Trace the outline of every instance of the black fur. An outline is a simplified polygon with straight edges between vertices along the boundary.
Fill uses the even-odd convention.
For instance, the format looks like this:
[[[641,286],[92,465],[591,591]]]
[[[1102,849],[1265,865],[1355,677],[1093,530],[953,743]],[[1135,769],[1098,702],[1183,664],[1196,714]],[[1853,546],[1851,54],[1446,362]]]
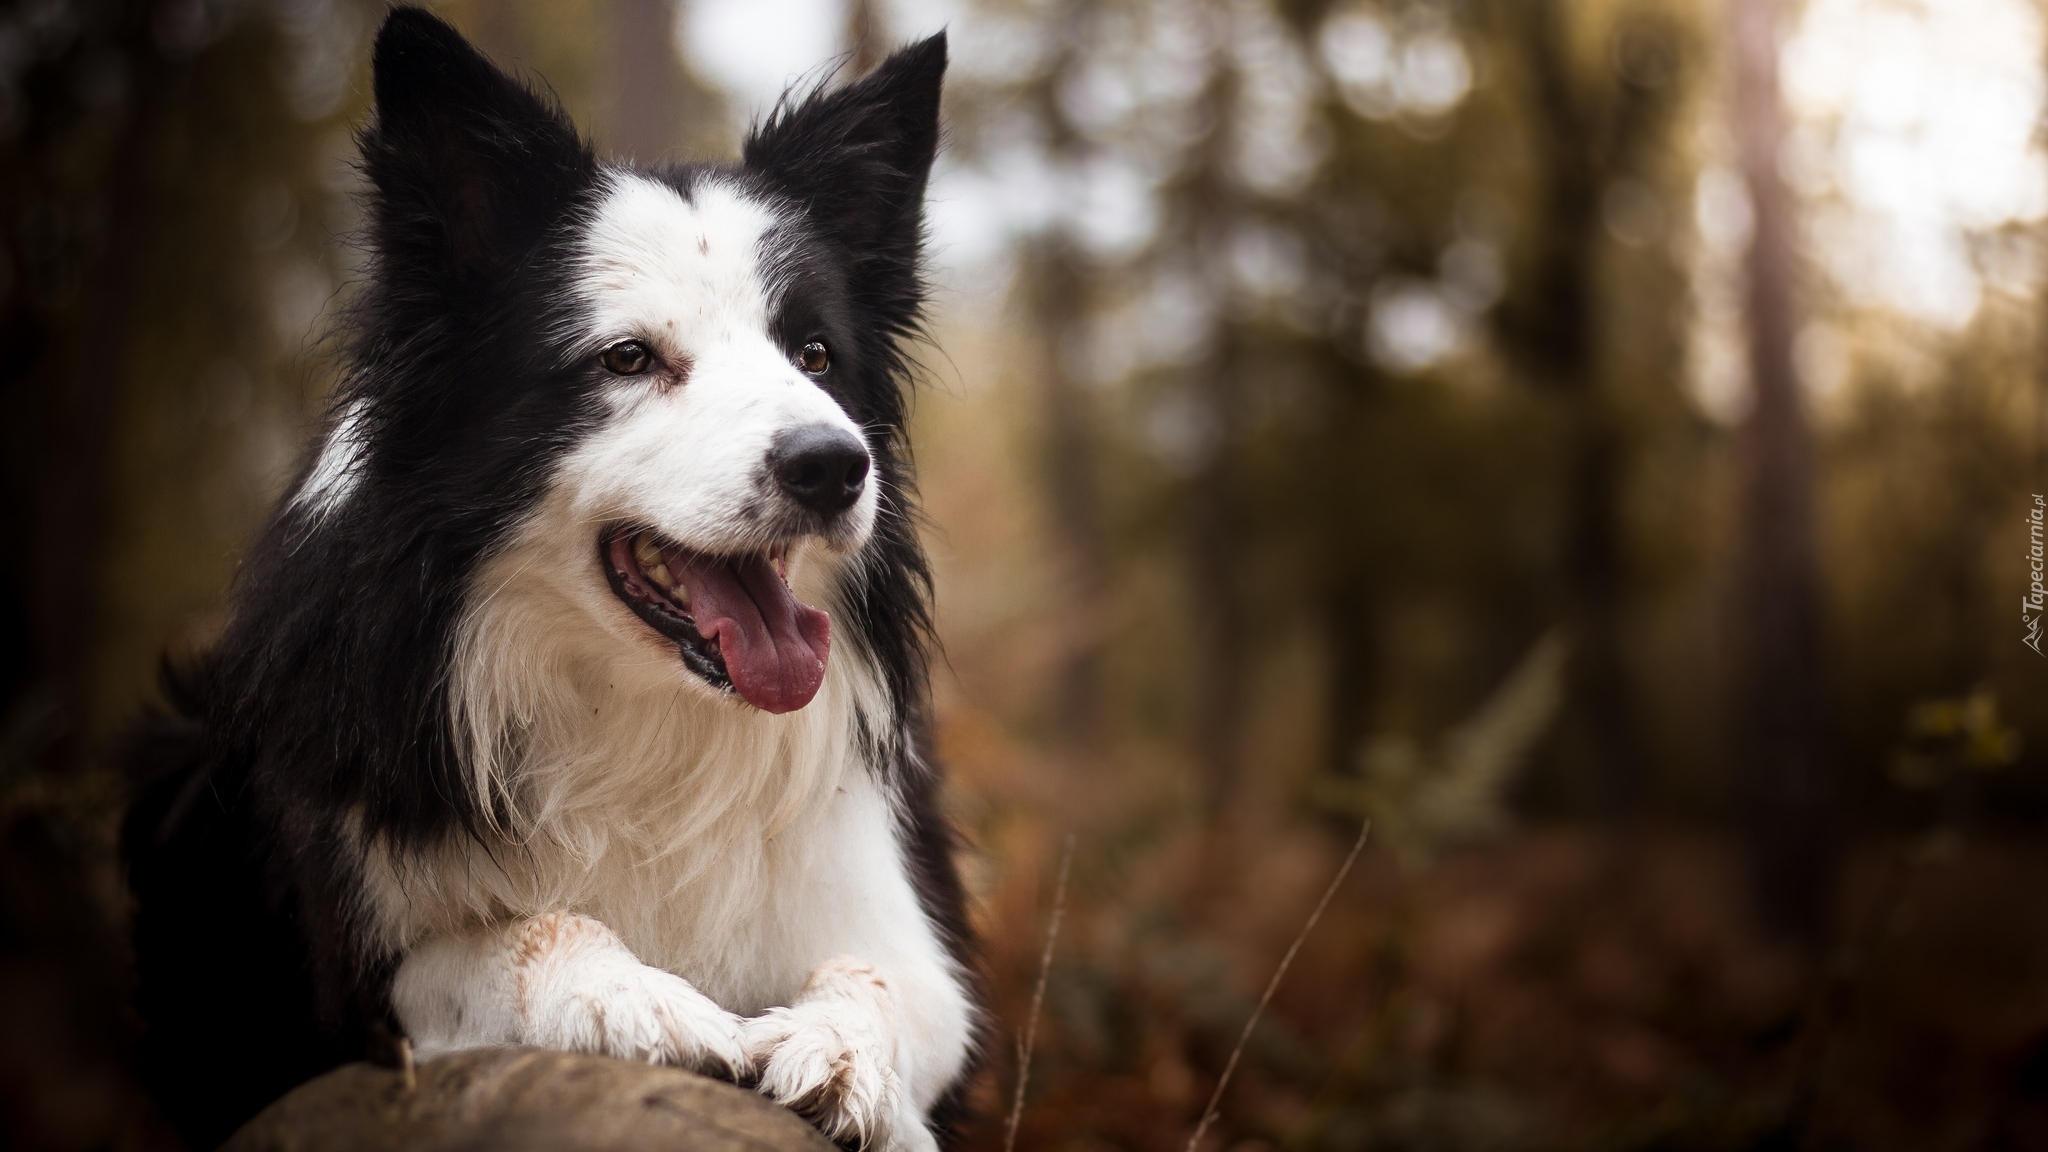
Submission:
[[[567,282],[572,242],[598,191],[598,162],[558,107],[500,72],[442,21],[413,8],[388,17],[374,47],[376,118],[359,136],[368,195],[369,276],[345,318],[346,372],[333,411],[357,411],[365,447],[350,500],[322,517],[285,503],[252,543],[233,590],[231,622],[209,654],[165,679],[170,712],[139,730],[131,757],[138,789],[123,836],[134,895],[145,1074],[173,1121],[195,1146],[211,1146],[292,1084],[363,1053],[367,1037],[388,1023],[393,958],[370,950],[354,917],[365,841],[376,836],[407,849],[482,830],[487,820],[461,768],[450,718],[447,669],[468,575],[539,496],[554,462],[593,420],[594,350],[546,342],[535,334],[575,331]],[[909,377],[899,342],[919,332],[923,190],[938,141],[938,97],[947,51],[943,34],[895,55],[868,79],[783,103],[747,144],[736,177],[794,208],[791,287],[777,335],[835,331],[836,397],[869,435],[884,504],[844,623],[884,670],[896,712],[873,748],[913,817],[912,870],[929,914],[964,961],[969,938],[950,837],[922,759],[931,576],[918,540],[904,426]],[[705,170],[682,167],[655,173],[685,193]]]

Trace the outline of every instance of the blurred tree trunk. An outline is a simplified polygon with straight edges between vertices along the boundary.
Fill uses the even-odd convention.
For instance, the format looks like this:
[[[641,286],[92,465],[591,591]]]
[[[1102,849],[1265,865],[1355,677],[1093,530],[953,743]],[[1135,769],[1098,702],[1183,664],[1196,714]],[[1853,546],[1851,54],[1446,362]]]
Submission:
[[[1099,750],[1104,716],[1102,659],[1110,547],[1105,537],[1096,430],[1101,416],[1076,373],[1073,352],[1084,344],[1093,303],[1090,287],[1099,271],[1066,228],[1057,227],[1022,246],[1017,282],[1039,356],[1034,369],[1041,386],[1041,456],[1054,555],[1055,618],[1059,623],[1052,707],[1056,741],[1063,754],[1085,758]],[[1059,88],[1070,78],[1090,18],[1079,3],[1069,0],[1045,18],[1061,34],[1051,66],[1026,90],[1025,98],[1049,133],[1048,152],[1054,163],[1070,169],[1085,161],[1085,148],[1059,101]],[[872,55],[878,31],[871,5],[862,0],[849,10],[849,34]]]
[[[1627,668],[1624,642],[1627,578],[1621,498],[1627,466],[1625,444],[1600,366],[1595,276],[1604,242],[1601,197],[1606,187],[1635,168],[1665,107],[1649,88],[1621,76],[1609,104],[1597,105],[1572,56],[1567,7],[1561,0],[1510,0],[1510,28],[1526,55],[1544,166],[1530,290],[1504,317],[1511,346],[1539,384],[1563,396],[1569,419],[1562,557],[1557,574],[1573,646],[1563,727],[1571,755],[1583,764],[1595,805],[1609,820],[1625,821],[1640,804],[1644,763],[1636,689]]]
[[[1212,322],[1213,342],[1205,358],[1190,369],[1184,384],[1195,416],[1199,446],[1187,501],[1186,588],[1198,652],[1193,695],[1195,755],[1200,768],[1203,804],[1213,823],[1232,813],[1241,788],[1241,741],[1248,685],[1247,670],[1257,644],[1246,619],[1241,557],[1253,547],[1243,513],[1238,472],[1243,402],[1236,332],[1225,301]],[[1185,250],[1193,252],[1211,284],[1227,284],[1225,244],[1240,203],[1228,169],[1227,146],[1237,129],[1238,80],[1227,49],[1219,47],[1212,57],[1211,74],[1201,98],[1211,129],[1192,157],[1187,178],[1177,187]],[[1227,11],[1212,5],[1204,17],[1228,27]]]
[[[687,155],[712,155],[730,150],[724,98],[691,70],[677,35],[679,0],[622,0],[613,17],[617,67],[610,71],[615,84],[609,146],[646,164],[661,159],[680,149]]]
[[[1380,608],[1384,595],[1375,564],[1345,557],[1325,571],[1322,618],[1330,649],[1330,669],[1326,689],[1325,771],[1336,777],[1347,777],[1359,771],[1360,754],[1370,733],[1373,700],[1377,699],[1382,638]]]
[[[477,8],[476,25],[470,36],[481,49],[501,66],[518,67],[524,64],[527,53],[525,30],[520,15],[518,0],[480,0]]]
[[[1775,0],[1730,0],[1730,41],[1734,65],[1734,119],[1741,166],[1753,208],[1754,228],[1743,282],[1753,405],[1742,433],[1734,592],[1732,734],[1745,802],[1748,876],[1756,911],[1765,927],[1801,941],[1816,941],[1826,929],[1834,872],[1833,792],[1824,721],[1822,634],[1812,499],[1812,448],[1795,367],[1796,218],[1794,201],[1779,171],[1785,120],[1778,87],[1779,7]]]
[[[849,79],[862,77],[880,63],[888,48],[887,33],[873,0],[849,0],[846,6],[846,23],[844,35],[847,57],[844,76]]]
[[[672,0],[619,0],[612,14],[615,93],[610,148],[645,163],[657,160],[677,144],[677,124],[686,111],[677,80],[678,63],[674,37],[675,11]]]
[[[1246,616],[1239,558],[1250,547],[1239,494],[1236,463],[1243,403],[1233,329],[1227,319],[1219,321],[1214,350],[1196,370],[1192,384],[1210,442],[1191,487],[1189,507],[1188,570],[1189,605],[1201,652],[1194,697],[1196,752],[1202,771],[1204,801],[1212,822],[1228,816],[1241,789],[1241,741],[1246,704],[1248,663],[1257,649]]]
[[[1101,732],[1103,679],[1101,672],[1107,567],[1094,434],[1096,419],[1091,398],[1075,374],[1071,352],[1084,338],[1089,309],[1089,272],[1070,238],[1055,234],[1032,243],[1023,253],[1022,276],[1041,354],[1038,368],[1043,384],[1044,458],[1058,566],[1055,619],[1060,622],[1061,635],[1055,686],[1056,730],[1063,751],[1084,756],[1097,750]]]
[[[169,0],[105,0],[51,8],[61,19],[9,23],[15,51],[8,90],[16,99],[0,154],[0,398],[10,417],[0,428],[0,534],[7,554],[0,590],[6,664],[0,758],[0,1004],[39,1006],[0,1029],[1,1094],[21,1106],[0,1111],[0,1147],[146,1147],[156,1121],[131,1072],[134,1037],[121,942],[126,911],[110,833],[127,787],[116,766],[117,737],[151,668],[164,633],[172,622],[154,613],[191,572],[217,556],[207,531],[233,499],[200,483],[248,466],[207,456],[227,435],[200,402],[206,365],[254,362],[270,331],[261,267],[250,255],[246,209],[253,189],[290,188],[292,147],[275,127],[287,119],[279,39],[263,13],[205,12]],[[150,513],[164,506],[188,515],[181,534]],[[187,551],[166,557],[166,538]]]
[[[121,423],[121,372],[134,330],[139,270],[150,210],[149,153],[169,114],[166,95],[183,68],[165,57],[151,33],[163,5],[140,1],[101,7],[84,15],[84,29],[65,55],[42,63],[27,77],[32,105],[8,159],[4,209],[19,230],[0,352],[0,374],[20,423],[9,431],[9,511],[23,522],[8,525],[8,547],[21,550],[9,574],[22,582],[17,594],[24,635],[9,688],[38,694],[33,709],[50,709],[47,747],[10,740],[16,750],[43,754],[42,766],[65,774],[81,770],[97,752],[88,730],[102,623],[102,547],[110,517],[111,442]],[[79,96],[81,74],[107,59],[117,62],[121,92],[107,112]],[[110,150],[95,147],[95,137],[113,141]]]

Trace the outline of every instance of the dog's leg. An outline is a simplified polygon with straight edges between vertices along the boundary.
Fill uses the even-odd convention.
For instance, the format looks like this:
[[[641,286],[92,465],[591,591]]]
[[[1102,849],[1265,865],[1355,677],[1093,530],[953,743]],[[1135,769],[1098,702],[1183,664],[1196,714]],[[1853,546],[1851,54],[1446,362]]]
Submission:
[[[816,968],[791,1006],[773,1008],[745,1024],[745,1039],[749,1054],[761,1069],[759,1090],[810,1119],[829,1138],[887,1152],[935,1152],[937,1146],[899,1073],[898,1013],[887,981],[868,963],[850,956],[837,956]]]
[[[521,1044],[673,1064],[736,1077],[750,1072],[740,1018],[722,1009],[682,977],[643,964],[605,924],[585,916],[557,913],[425,942],[408,953],[395,978],[392,997],[400,1021],[421,1058],[461,1049],[492,1045]]]

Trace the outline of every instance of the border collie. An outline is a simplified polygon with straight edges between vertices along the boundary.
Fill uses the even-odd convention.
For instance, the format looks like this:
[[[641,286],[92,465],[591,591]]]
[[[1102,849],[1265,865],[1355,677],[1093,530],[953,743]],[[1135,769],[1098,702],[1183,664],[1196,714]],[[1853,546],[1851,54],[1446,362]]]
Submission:
[[[840,1141],[887,1149],[933,1149],[960,1108],[977,1025],[962,894],[923,745],[930,575],[917,538],[904,428],[909,374],[901,343],[920,331],[922,199],[938,141],[944,34],[902,50],[857,83],[783,98],[730,167],[641,167],[598,160],[555,104],[504,74],[435,16],[401,7],[384,22],[374,48],[374,119],[360,136],[370,271],[345,318],[346,364],[323,439],[242,563],[225,632],[207,653],[165,677],[173,708],[136,739],[140,790],[123,834],[134,893],[145,1074],[190,1140],[210,1145],[294,1083],[361,1053],[382,1028],[406,1036],[420,1058],[478,1046],[526,1044],[677,1064],[755,1085]]]

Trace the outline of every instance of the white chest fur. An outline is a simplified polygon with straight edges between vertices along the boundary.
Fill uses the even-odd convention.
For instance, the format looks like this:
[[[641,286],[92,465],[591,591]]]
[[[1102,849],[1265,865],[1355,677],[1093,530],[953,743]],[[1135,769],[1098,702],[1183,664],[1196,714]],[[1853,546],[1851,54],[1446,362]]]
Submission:
[[[880,731],[886,701],[857,644],[836,643],[820,693],[805,709],[779,717],[761,713],[701,685],[608,595],[571,576],[578,566],[546,553],[566,534],[533,532],[481,573],[479,604],[458,641],[453,690],[479,793],[499,800],[511,816],[487,844],[460,838],[416,859],[370,854],[365,915],[380,944],[404,957],[394,997],[405,1025],[440,1050],[493,1043],[536,1042],[687,1062],[724,1058],[742,1018],[801,1002],[822,966],[848,956],[871,967],[887,1008],[892,1053],[877,1057],[906,1107],[927,1109],[964,1062],[971,1016],[962,980],[911,886],[895,811],[862,755],[859,731]],[[557,984],[597,981],[609,989],[611,1030],[544,1029],[527,1017],[522,926],[566,915],[591,919],[617,937],[602,966],[570,970]],[[697,1052],[643,1039],[667,1024],[620,1032],[637,1005],[667,996],[662,1021],[696,1014]],[[809,601],[831,604],[830,558],[818,557],[792,571]]]

